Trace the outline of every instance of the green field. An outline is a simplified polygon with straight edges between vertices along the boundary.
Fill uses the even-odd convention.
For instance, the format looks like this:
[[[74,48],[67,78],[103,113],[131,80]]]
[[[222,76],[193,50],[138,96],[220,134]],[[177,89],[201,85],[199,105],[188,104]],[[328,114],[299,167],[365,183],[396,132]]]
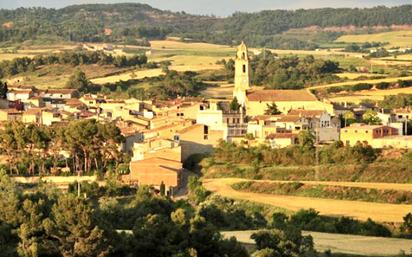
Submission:
[[[351,42],[355,43],[374,42],[384,42],[389,44],[385,47],[412,47],[412,30],[406,30],[404,31],[394,31],[379,33],[371,34],[349,35],[345,35],[338,38],[335,42],[344,42],[348,43]]]

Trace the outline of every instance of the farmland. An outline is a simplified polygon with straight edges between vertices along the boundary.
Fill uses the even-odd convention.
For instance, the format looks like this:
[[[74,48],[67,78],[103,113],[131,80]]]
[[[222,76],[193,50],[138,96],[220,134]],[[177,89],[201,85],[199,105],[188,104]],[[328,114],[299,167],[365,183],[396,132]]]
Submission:
[[[323,215],[336,216],[347,216],[362,220],[366,220],[370,218],[376,221],[383,222],[401,222],[403,217],[408,213],[412,211],[412,205],[400,204],[388,204],[367,202],[340,200],[326,199],[305,197],[289,196],[284,196],[246,192],[242,192],[234,190],[231,185],[239,181],[238,179],[204,179],[204,186],[209,190],[225,197],[236,199],[252,201],[262,203],[295,211],[302,209],[314,208]]]
[[[390,44],[385,47],[412,47],[412,30],[402,30],[400,31],[394,31],[372,34],[350,35],[345,35],[338,38],[335,42],[352,42],[356,43],[373,42],[386,42]]]
[[[312,236],[315,244],[315,249],[322,252],[328,250],[330,250],[335,253],[352,254],[356,255],[375,256],[395,256],[401,252],[410,253],[410,245],[412,245],[412,241],[404,239],[387,238],[363,236],[351,235],[345,235],[325,233],[304,231],[303,234]],[[231,231],[229,232],[222,232],[224,237],[229,238],[233,236],[240,242],[247,245],[254,245],[254,241],[249,237],[256,231]]]

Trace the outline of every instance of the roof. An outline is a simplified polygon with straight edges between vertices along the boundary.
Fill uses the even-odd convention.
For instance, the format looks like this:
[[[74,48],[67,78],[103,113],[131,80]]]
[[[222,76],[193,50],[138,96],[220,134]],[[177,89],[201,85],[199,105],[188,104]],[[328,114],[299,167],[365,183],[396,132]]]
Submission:
[[[299,122],[302,117],[298,115],[283,115],[285,116],[280,116],[282,117],[278,120],[276,121],[281,122]]]
[[[77,91],[76,89],[48,89],[43,92],[43,93],[52,94],[71,94]]]
[[[151,157],[153,158],[143,159],[145,160],[134,161],[130,162],[130,167],[131,171],[136,170],[138,171],[141,166],[144,165],[150,165],[154,167],[152,168],[158,167],[163,168],[167,168],[171,170],[177,171],[182,168],[182,163],[178,161],[163,158],[157,157]]]
[[[24,111],[23,115],[37,115],[42,113],[42,109],[40,108],[31,108],[27,109],[26,111]]]
[[[343,128],[344,129],[349,129],[366,130],[371,130],[384,127],[387,128],[392,128],[392,127],[384,125],[370,125],[359,123],[355,123]]]
[[[288,112],[288,115],[299,115],[305,117],[315,117],[320,116],[326,111],[320,110],[309,110],[297,109],[293,109]]]
[[[248,101],[263,101],[267,102],[292,101],[317,101],[317,98],[306,90],[256,90],[258,91],[253,91],[249,93],[248,92],[247,98],[248,96]]]
[[[30,94],[34,91],[30,89],[12,89],[7,91],[9,92],[7,93],[23,94]]]
[[[84,106],[85,104],[78,99],[72,98],[74,99],[69,99],[65,101],[65,103],[66,105],[71,107]]]
[[[200,127],[204,128],[202,127],[206,126],[202,124],[195,124],[193,125],[192,125],[188,127],[182,129],[178,131],[179,134],[183,134],[190,131]]]

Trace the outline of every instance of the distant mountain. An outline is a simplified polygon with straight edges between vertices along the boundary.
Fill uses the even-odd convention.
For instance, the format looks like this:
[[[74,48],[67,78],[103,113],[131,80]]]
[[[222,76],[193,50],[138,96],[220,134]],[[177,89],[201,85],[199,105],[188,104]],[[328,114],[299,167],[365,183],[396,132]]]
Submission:
[[[329,8],[302,10],[282,10],[264,11],[256,13],[236,13],[226,18],[219,18],[211,16],[190,15],[183,12],[173,12],[156,9],[144,4],[124,3],[122,4],[94,4],[69,6],[61,9],[31,8],[20,8],[13,10],[0,10],[0,42],[12,41],[17,42],[44,37],[57,37],[65,40],[85,42],[106,42],[139,43],[143,39],[161,39],[167,36],[178,36],[200,41],[228,44],[237,43],[241,40],[246,40],[250,45],[272,47],[286,38],[279,35],[290,29],[317,26],[321,28],[350,26],[365,27],[400,25],[412,25],[412,5],[406,5],[395,7],[380,7],[361,9],[342,8],[338,9]],[[292,40],[300,40],[298,37]],[[298,46],[300,42],[295,42]]]

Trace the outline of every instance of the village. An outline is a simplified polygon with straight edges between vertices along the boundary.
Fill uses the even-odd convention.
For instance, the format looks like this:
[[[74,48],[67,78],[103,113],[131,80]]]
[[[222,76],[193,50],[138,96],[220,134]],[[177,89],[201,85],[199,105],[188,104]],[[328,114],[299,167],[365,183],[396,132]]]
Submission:
[[[251,145],[267,144],[274,148],[281,148],[297,144],[299,135],[303,131],[309,131],[316,138],[316,145],[320,147],[340,140],[346,145],[366,144],[376,148],[391,148],[408,149],[412,147],[412,136],[407,135],[407,122],[412,116],[412,110],[408,109],[385,110],[360,106],[341,106],[330,103],[326,100],[320,100],[307,90],[251,90],[249,57],[247,46],[243,43],[238,47],[235,63],[235,73],[233,99],[179,98],[167,101],[141,101],[136,99],[118,100],[91,94],[86,94],[79,97],[79,92],[73,89],[58,89],[38,90],[33,86],[8,86],[7,99],[1,102],[0,122],[14,121],[44,125],[63,124],[71,120],[94,119],[100,122],[114,122],[125,138],[125,142],[120,146],[121,151],[131,156],[130,173],[122,176],[121,180],[126,183],[151,185],[159,187],[163,182],[170,194],[182,187],[183,164],[193,155],[211,153],[221,140],[241,144],[246,142]],[[376,115],[374,124],[362,123],[364,113],[374,110]],[[351,125],[346,119],[348,111],[353,114]]]

